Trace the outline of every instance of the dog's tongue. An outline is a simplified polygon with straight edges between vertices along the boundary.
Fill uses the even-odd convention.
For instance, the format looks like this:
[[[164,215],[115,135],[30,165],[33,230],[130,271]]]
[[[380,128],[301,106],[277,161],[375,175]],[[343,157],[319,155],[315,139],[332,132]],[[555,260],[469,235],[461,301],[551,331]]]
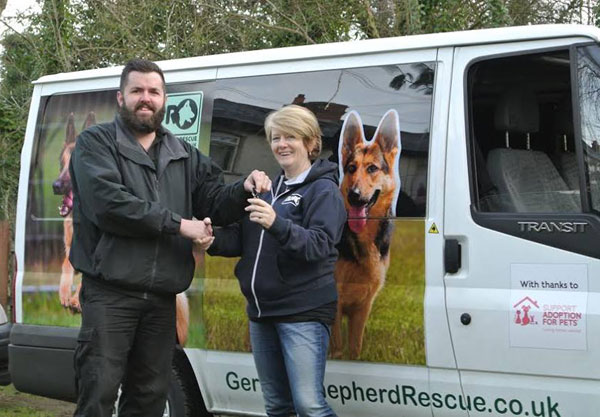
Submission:
[[[64,195],[62,204],[59,208],[59,212],[60,216],[65,217],[70,213],[73,205],[73,197],[72,192],[71,190],[68,194]]]
[[[366,208],[365,206],[357,208],[355,207],[350,207],[348,211],[348,224],[350,229],[355,233],[359,233],[365,228],[367,220],[366,217],[367,217]]]

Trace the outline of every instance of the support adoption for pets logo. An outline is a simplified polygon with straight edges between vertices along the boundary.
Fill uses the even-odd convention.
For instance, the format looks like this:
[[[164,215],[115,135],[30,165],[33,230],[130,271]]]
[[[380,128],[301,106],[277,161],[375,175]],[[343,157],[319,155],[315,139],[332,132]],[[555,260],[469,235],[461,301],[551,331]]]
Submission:
[[[514,323],[522,326],[533,325],[537,325],[538,323],[535,317],[534,312],[540,308],[537,302],[528,296],[526,296],[512,307],[516,309],[515,312]],[[534,308],[535,307],[534,311],[530,311]]]

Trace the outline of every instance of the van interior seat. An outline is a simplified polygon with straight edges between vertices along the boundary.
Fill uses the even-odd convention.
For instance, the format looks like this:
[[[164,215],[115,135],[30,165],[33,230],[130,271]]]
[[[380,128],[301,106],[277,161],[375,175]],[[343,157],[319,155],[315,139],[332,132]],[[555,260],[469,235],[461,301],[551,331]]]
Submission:
[[[579,190],[580,186],[577,159],[573,142],[569,139],[573,138],[574,131],[573,126],[573,121],[570,100],[566,99],[556,110],[554,119],[554,129],[559,135],[559,142],[557,148],[561,149],[556,158],[557,166],[560,173],[567,185],[572,190]]]
[[[488,170],[499,192],[498,198],[506,202],[498,209],[504,211],[535,213],[549,212],[553,213],[560,212],[580,212],[576,194],[567,185],[558,172],[547,154],[540,151],[501,148],[490,150],[488,157]]]
[[[578,191],[580,187],[579,180],[579,176],[578,165],[576,155],[574,152],[561,152],[558,156],[558,162],[561,175],[570,190]]]
[[[535,213],[580,212],[578,199],[569,188],[546,153],[539,151],[527,149],[514,149],[509,147],[490,150],[487,157],[487,166],[490,177],[498,191],[494,205],[495,211]],[[524,86],[519,86],[510,89],[502,96],[497,105],[494,120],[496,129],[512,134],[534,133],[539,130],[539,109],[535,94]]]

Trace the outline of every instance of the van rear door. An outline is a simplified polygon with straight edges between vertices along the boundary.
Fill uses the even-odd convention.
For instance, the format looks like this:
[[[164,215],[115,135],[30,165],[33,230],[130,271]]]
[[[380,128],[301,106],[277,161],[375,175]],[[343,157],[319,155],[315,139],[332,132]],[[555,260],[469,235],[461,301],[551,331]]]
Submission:
[[[586,40],[571,38],[456,48],[455,53],[446,167],[444,235],[447,267],[444,277],[449,325],[466,406],[472,415],[557,416],[592,416],[600,406],[597,366],[600,361],[599,313],[600,307],[600,254],[597,243],[600,236],[600,220],[594,201],[598,185],[592,182],[597,175],[594,163],[599,144],[591,139],[582,142],[580,127],[593,130],[595,119],[578,125],[578,115],[586,116],[579,106],[578,86],[587,85],[587,94],[599,84],[591,74],[597,70],[596,49],[589,60],[577,59],[582,50],[569,46]],[[590,68],[588,76],[580,74],[584,67]]]

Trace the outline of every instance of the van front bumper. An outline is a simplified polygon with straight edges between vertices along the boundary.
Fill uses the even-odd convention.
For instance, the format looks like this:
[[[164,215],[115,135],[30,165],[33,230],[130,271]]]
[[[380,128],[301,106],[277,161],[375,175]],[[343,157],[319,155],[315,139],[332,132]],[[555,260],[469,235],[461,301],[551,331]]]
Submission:
[[[9,385],[11,382],[10,375],[8,369],[8,348],[10,332],[12,326],[11,323],[0,324],[0,385]]]

